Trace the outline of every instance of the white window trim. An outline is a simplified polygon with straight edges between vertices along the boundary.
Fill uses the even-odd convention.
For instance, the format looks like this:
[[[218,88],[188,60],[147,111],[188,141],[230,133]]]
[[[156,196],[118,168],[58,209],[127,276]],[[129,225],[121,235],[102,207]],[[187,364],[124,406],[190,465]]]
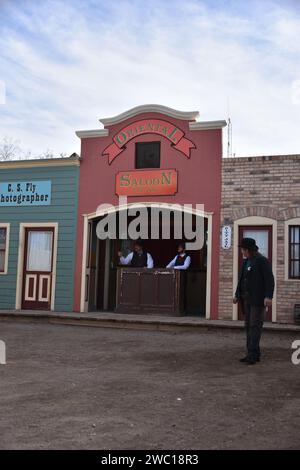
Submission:
[[[275,281],[275,286],[272,305],[272,322],[277,322],[277,221],[273,219],[265,217],[259,216],[250,216],[234,221],[234,240],[233,263],[233,297],[234,295],[238,280],[238,262],[239,250],[238,246],[239,228],[241,226],[272,226],[272,270],[274,275]],[[238,308],[237,304],[234,304],[233,307],[232,320],[238,320]]]
[[[284,239],[284,255],[285,275],[285,281],[292,282],[300,283],[300,279],[289,278],[289,227],[293,225],[299,225],[300,227],[300,218],[294,218],[286,221],[285,220]]]
[[[6,230],[6,245],[5,254],[4,267],[4,271],[2,272],[0,272],[0,276],[3,275],[7,275],[8,273],[8,268],[9,250],[10,232],[10,223],[0,223],[0,228],[5,228]]]
[[[20,311],[22,303],[23,274],[24,253],[25,239],[25,228],[54,228],[53,253],[52,280],[52,286],[50,308],[51,311],[54,311],[55,303],[56,274],[57,264],[58,233],[58,222],[38,222],[36,223],[20,223],[19,239],[18,256],[17,284],[16,291],[16,298],[15,309]]]

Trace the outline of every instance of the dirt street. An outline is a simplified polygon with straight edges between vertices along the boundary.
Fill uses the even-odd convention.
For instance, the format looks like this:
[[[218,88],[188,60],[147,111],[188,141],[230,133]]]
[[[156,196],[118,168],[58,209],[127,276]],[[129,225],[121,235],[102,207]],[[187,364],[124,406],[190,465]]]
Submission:
[[[125,330],[18,322],[0,321],[0,339],[7,343],[7,365],[0,365],[1,400],[0,419],[0,449],[244,449],[300,449],[300,365],[296,366],[291,363],[291,344],[298,336],[285,333],[264,333],[262,343],[263,355],[262,362],[251,367],[237,362],[244,353],[244,334],[240,331],[218,330],[173,333],[169,332]]]

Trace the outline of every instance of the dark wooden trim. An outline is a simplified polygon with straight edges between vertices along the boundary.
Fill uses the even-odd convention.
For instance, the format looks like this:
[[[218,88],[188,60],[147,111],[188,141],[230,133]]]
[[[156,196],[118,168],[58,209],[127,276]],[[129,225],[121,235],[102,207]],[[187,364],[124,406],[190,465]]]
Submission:
[[[44,227],[25,227],[25,238],[24,249],[22,277],[22,299],[21,301],[22,309],[28,309],[35,310],[33,309],[44,310],[50,310],[51,306],[52,288],[52,275],[53,271],[54,249],[54,245],[55,227]],[[28,240],[28,236],[29,232],[52,232],[51,264],[51,271],[27,271]],[[26,278],[26,274],[37,275],[36,296],[38,300],[32,301],[26,301],[25,298]],[[39,302],[38,297],[39,294],[40,276],[45,275],[51,276],[50,277],[49,281],[50,285],[49,287],[50,291],[49,298],[48,302]]]
[[[299,241],[300,239],[300,225],[289,225],[288,244],[288,278],[291,279],[300,279],[300,265],[299,268],[299,276],[292,276],[291,273],[291,267],[293,262],[300,262],[300,242],[295,243],[294,241],[292,244],[291,237],[292,229],[299,229]],[[292,247],[296,245],[297,245],[299,246],[299,257],[297,258],[293,258],[292,260]]]
[[[6,226],[4,227],[0,227],[0,229],[5,230],[5,247],[4,249],[0,249],[0,252],[3,252],[4,254],[4,266],[3,270],[0,270],[0,273],[5,273],[5,269],[6,253],[8,248],[7,244],[8,246],[7,233],[7,228]]]

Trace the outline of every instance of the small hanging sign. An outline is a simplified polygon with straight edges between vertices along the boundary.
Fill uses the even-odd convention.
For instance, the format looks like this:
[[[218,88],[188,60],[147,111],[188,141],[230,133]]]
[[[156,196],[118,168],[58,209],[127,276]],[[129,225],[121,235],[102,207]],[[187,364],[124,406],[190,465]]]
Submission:
[[[225,249],[230,249],[231,247],[232,230],[230,226],[227,225],[222,227],[222,248]]]

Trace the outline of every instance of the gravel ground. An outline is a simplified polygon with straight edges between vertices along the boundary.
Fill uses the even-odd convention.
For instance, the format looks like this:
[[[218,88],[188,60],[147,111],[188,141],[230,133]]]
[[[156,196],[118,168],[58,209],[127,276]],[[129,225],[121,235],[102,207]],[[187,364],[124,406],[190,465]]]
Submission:
[[[18,322],[0,321],[0,338],[7,344],[7,365],[0,365],[1,402],[0,417],[0,449],[244,449],[300,449],[300,366],[291,364],[291,344],[297,337],[289,333],[264,333],[262,342],[263,352],[262,362],[251,367],[237,362],[244,352],[244,334],[240,331],[218,330],[178,333],[137,330],[125,330]]]

